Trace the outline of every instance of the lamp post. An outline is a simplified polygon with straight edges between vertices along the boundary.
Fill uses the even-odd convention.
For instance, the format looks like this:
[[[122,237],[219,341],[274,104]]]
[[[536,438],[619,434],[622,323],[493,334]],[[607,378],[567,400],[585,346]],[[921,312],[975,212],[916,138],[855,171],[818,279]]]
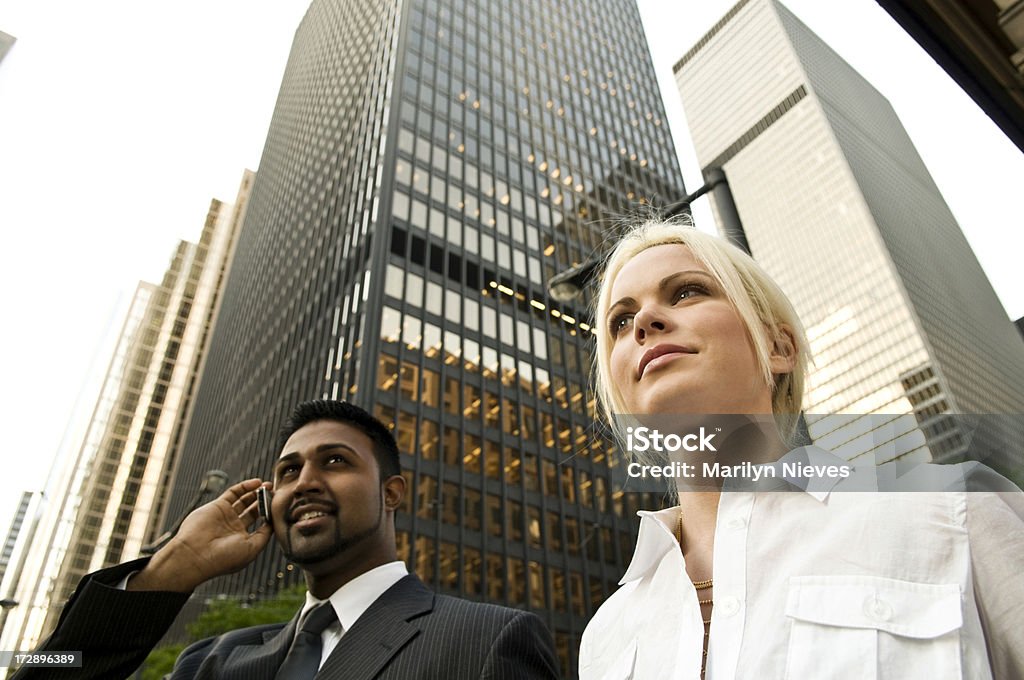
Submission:
[[[204,503],[208,496],[216,496],[223,492],[229,481],[228,473],[218,469],[212,469],[207,472],[192,504],[188,509],[184,511],[174,526],[159,537],[152,543],[142,547],[140,551],[142,555],[152,555],[165,545],[176,534],[185,518]]]
[[[688,211],[692,202],[710,192],[715,201],[722,227],[728,240],[749,254],[750,250],[727,179],[723,170],[718,167],[712,167],[705,170],[704,174],[705,184],[668,208],[662,215],[667,219]],[[591,255],[582,263],[556,275],[549,280],[548,288],[551,298],[561,302],[567,302],[577,298],[590,282],[597,271],[603,258]]]
[[[8,610],[19,605],[19,602],[12,599],[5,599],[0,600],[0,610],[2,610],[2,615],[0,615],[0,634],[1,636],[6,623],[7,613]]]

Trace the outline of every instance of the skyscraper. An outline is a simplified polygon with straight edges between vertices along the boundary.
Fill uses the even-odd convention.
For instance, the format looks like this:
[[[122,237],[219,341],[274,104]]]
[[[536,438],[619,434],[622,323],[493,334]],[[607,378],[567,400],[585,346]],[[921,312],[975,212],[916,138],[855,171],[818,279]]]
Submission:
[[[15,37],[1,31],[0,32],[0,61],[2,61],[4,57],[13,46],[16,41]]]
[[[591,344],[583,307],[557,305],[547,298],[546,279],[583,259],[607,240],[622,212],[677,200],[684,192],[637,10],[631,0],[494,3],[430,2],[372,3],[355,0],[314,0],[295,37],[189,431],[170,517],[185,511],[188,493],[215,460],[236,478],[269,474],[276,429],[296,402],[313,397],[345,398],[367,408],[394,426],[409,481],[407,504],[397,521],[400,554],[427,583],[443,592],[530,608],[547,618],[571,675],[578,638],[594,606],[613,590],[633,550],[635,499],[612,494],[608,472],[611,447],[594,434],[594,403],[587,391]],[[258,599],[297,579],[298,571],[269,551],[248,569],[209,587]]]
[[[5,587],[5,579],[9,566],[18,561],[17,553],[26,545],[31,542],[30,538],[35,522],[36,509],[41,495],[39,492],[27,492],[23,493],[0,553],[0,597],[6,598],[5,594],[9,589]]]
[[[29,549],[33,542],[38,524],[40,503],[42,496],[41,492],[27,492],[23,493],[0,554],[0,600],[4,601],[0,609],[0,634],[6,627],[9,611],[22,604],[16,598],[18,585],[24,575],[24,569]]]
[[[991,417],[972,423],[949,414],[1024,414],[1024,347],[944,200],[887,100],[785,8],[773,0],[741,0],[683,56],[674,69],[701,167],[725,169],[753,255],[790,295],[809,333],[814,363],[804,404],[812,437],[854,458],[871,452],[879,460],[953,460],[965,455],[978,457],[1007,473],[1019,475],[1022,426],[1019,417]],[[871,418],[834,417],[826,414],[873,414]]]
[[[180,445],[223,282],[254,175],[246,171],[234,206],[213,199],[199,243],[179,242],[161,284],[140,283],[131,304],[82,443],[74,459],[56,462],[46,492],[46,507],[20,579],[11,586],[19,607],[12,611],[0,641],[4,649],[30,649],[55,626],[60,611],[81,578],[90,571],[138,557],[142,547],[153,540]]]

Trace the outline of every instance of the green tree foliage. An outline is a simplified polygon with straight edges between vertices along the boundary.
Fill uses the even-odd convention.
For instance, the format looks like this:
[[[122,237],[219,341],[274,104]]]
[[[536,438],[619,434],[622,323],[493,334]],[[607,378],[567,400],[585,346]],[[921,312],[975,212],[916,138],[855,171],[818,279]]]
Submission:
[[[145,661],[142,667],[142,680],[161,680],[165,674],[170,673],[178,656],[186,645],[182,644],[161,647],[152,651]]]
[[[282,591],[272,599],[251,603],[236,599],[213,600],[196,620],[187,626],[189,643],[159,647],[151,652],[142,666],[142,680],[159,680],[166,674],[170,673],[178,656],[184,648],[193,642],[230,631],[251,626],[283,622],[291,619],[305,601],[305,585],[296,585]]]

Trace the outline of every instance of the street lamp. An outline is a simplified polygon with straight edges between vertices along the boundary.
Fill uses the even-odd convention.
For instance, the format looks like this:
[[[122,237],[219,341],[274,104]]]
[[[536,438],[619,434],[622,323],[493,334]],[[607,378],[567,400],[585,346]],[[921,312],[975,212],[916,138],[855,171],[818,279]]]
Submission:
[[[188,509],[184,511],[174,526],[163,534],[152,543],[141,548],[141,555],[152,555],[165,545],[176,534],[185,518],[192,512],[201,506],[208,496],[216,496],[223,492],[229,481],[228,473],[218,469],[212,469],[207,472],[192,504]]]
[[[669,207],[662,215],[667,219],[689,211],[690,205],[693,201],[710,192],[714,198],[725,235],[733,244],[750,254],[750,249],[724,171],[716,166],[708,169],[704,172],[705,184],[695,191]],[[550,297],[560,302],[567,302],[577,298],[596,273],[603,258],[599,256],[590,256],[582,263],[556,275],[549,280],[548,288]]]
[[[719,167],[709,167],[704,172],[704,185],[669,208],[665,215],[667,219],[689,210],[691,202],[710,192],[716,204],[721,225],[727,239],[747,253],[751,253],[732,193],[723,169]]]
[[[2,633],[6,623],[7,611],[19,605],[18,601],[11,599],[2,599],[0,602],[0,611],[2,611],[2,615],[0,615],[0,635]]]

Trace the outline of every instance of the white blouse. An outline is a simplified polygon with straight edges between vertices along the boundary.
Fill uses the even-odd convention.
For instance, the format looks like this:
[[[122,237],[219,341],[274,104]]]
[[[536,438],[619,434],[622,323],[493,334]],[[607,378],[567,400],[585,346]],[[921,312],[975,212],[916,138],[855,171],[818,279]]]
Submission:
[[[778,492],[728,492],[721,494],[715,536],[713,570],[714,584],[706,679],[953,680],[1024,680],[1024,495],[989,470],[981,475],[1002,492],[842,492],[842,482],[832,488]],[[685,571],[685,563],[673,531],[679,508],[642,513],[638,544],[621,586],[598,610],[582,635],[580,680],[700,680],[704,630],[697,594]]]

